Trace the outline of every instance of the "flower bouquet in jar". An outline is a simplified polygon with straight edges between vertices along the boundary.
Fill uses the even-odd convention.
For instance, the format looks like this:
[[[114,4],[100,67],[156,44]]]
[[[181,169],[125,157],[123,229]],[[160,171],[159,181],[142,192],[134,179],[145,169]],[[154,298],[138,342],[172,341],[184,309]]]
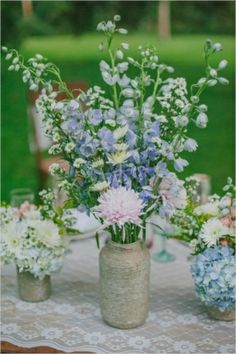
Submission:
[[[128,31],[119,26],[120,16],[116,14],[112,20],[98,23],[97,30],[105,36],[98,48],[105,54],[99,65],[104,85],[91,87],[87,92],[70,91],[61,76],[59,69],[39,53],[26,61],[16,50],[2,49],[6,54],[6,59],[11,61],[9,71],[22,71],[23,82],[29,85],[30,90],[41,90],[37,103],[37,109],[43,119],[46,135],[52,139],[54,145],[48,150],[50,154],[62,154],[70,167],[66,171],[57,164],[51,165],[50,172],[61,179],[60,188],[67,192],[67,199],[63,208],[74,207],[95,215],[111,236],[111,241],[107,246],[111,256],[103,257],[101,261],[109,259],[117,267],[105,281],[103,269],[109,272],[109,265],[104,267],[100,262],[103,303],[103,317],[108,323],[121,328],[128,328],[137,326],[144,322],[148,311],[148,288],[149,270],[148,254],[144,245],[139,244],[146,239],[146,225],[153,212],[169,218],[186,206],[186,193],[183,182],[176,176],[188,165],[188,161],[181,156],[184,151],[194,152],[199,144],[188,133],[189,126],[194,125],[201,129],[206,128],[208,120],[207,105],[200,103],[200,95],[208,88],[217,84],[226,85],[229,81],[220,75],[227,64],[227,60],[221,60],[216,67],[211,64],[211,57],[217,55],[222,49],[220,43],[212,43],[209,39],[204,46],[205,71],[196,83],[189,86],[184,77],[174,77],[174,68],[161,62],[157,50],[154,46],[140,46],[134,58],[129,55],[129,43],[121,38],[118,46],[114,44],[114,37],[124,37]],[[127,261],[122,266],[114,261],[124,254]],[[120,303],[124,288],[133,290],[126,293],[126,303]],[[111,317],[105,317],[115,302],[120,311],[110,311]],[[55,99],[62,91],[68,97],[60,102]],[[132,270],[137,259],[139,261],[138,272],[135,276]],[[127,280],[126,286],[117,279],[118,274]],[[142,296],[137,296],[141,287],[145,288]],[[111,288],[116,297],[111,298]],[[53,89],[55,82],[59,90]],[[140,257],[133,256],[138,252]]]

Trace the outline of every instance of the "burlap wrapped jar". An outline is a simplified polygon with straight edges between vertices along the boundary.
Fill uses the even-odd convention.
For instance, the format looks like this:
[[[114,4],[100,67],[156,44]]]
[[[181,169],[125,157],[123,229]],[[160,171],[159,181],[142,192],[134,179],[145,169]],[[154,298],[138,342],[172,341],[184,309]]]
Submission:
[[[29,302],[38,302],[46,300],[50,297],[51,293],[51,280],[50,276],[46,275],[41,281],[39,278],[34,277],[34,275],[29,272],[26,271],[20,272],[17,266],[17,279],[19,296],[21,300]]]
[[[226,321],[234,321],[235,319],[235,308],[225,309],[227,310],[221,311],[216,307],[207,307],[207,310],[209,317],[217,320]]]
[[[100,273],[100,303],[102,316],[105,322],[114,327],[124,329],[133,328],[142,325],[145,321],[148,315],[149,303],[149,289],[150,267],[150,258],[148,249],[144,246],[142,246],[140,241],[129,244],[121,244],[110,241],[103,248],[100,253],[99,263]]]

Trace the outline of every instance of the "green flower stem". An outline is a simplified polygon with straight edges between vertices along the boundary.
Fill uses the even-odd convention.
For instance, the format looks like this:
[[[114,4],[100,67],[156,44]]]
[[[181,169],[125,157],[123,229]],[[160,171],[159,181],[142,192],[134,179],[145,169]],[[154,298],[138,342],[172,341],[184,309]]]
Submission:
[[[113,96],[116,110],[118,110],[119,106],[119,102],[118,98],[117,87],[115,83],[112,87],[113,87]],[[114,57],[110,48],[108,50],[111,62],[112,70],[114,76],[115,73],[115,62]]]
[[[157,90],[159,85],[160,71],[161,70],[157,69],[157,74],[155,83],[153,92],[152,97],[152,106],[154,105],[156,98]]]
[[[60,83],[63,90],[67,95],[69,99],[70,98],[73,99],[74,97],[73,95],[67,87],[66,83],[63,81],[58,70],[57,70],[53,68],[53,69],[49,71],[56,76],[59,81],[59,83]]]
[[[143,223],[142,227],[143,225],[142,232],[142,239],[144,244],[146,241],[146,222],[144,219]]]
[[[142,143],[142,139],[143,137],[141,133],[143,128],[144,122],[144,120],[142,118],[142,111],[144,99],[144,87],[143,83],[144,73],[144,64],[142,61],[141,68],[141,80],[142,84],[140,88],[141,90],[140,104],[139,115],[139,119],[137,123],[138,123],[138,139],[141,146]]]

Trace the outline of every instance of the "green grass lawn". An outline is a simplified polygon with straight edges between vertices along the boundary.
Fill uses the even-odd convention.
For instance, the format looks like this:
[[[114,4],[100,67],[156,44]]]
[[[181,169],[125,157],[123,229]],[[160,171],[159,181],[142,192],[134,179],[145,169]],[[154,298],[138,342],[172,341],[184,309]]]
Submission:
[[[233,175],[234,171],[234,38],[229,36],[216,36],[211,39],[222,43],[225,51],[218,55],[219,60],[224,57],[229,61],[229,65],[224,74],[230,81],[230,85],[225,87],[221,86],[214,87],[204,94],[201,101],[209,106],[209,126],[204,130],[192,128],[191,134],[199,142],[199,149],[194,153],[187,155],[190,165],[185,171],[183,176],[189,175],[196,172],[209,174],[212,178],[213,192],[219,192],[228,175]],[[37,191],[37,179],[34,156],[29,152],[28,135],[28,122],[26,112],[26,88],[22,82],[19,74],[7,72],[7,63],[3,62],[2,69],[2,200],[9,200],[9,193],[11,189],[18,187],[29,187]],[[36,53],[41,53],[59,66],[65,80],[86,80],[90,85],[97,84],[102,84],[97,64],[104,54],[98,52],[97,47],[102,37],[88,34],[78,37],[67,36],[30,38],[23,43],[21,51],[27,57]],[[175,67],[175,76],[184,76],[192,83],[204,74],[203,69],[203,63],[202,48],[205,40],[209,36],[177,36],[166,42],[158,42],[155,36],[151,34],[131,34],[125,40],[131,43],[130,49],[131,55],[136,55],[136,49],[140,43],[147,44],[154,44],[158,48],[160,60]]]

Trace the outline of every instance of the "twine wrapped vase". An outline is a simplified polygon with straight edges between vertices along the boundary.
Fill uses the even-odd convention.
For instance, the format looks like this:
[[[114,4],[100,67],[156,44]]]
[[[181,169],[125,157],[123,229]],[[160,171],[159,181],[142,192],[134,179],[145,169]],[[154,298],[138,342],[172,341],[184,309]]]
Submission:
[[[121,244],[111,241],[103,247],[100,253],[99,263],[100,279],[100,303],[102,316],[105,322],[114,327],[122,329],[134,328],[143,324],[148,316],[149,302],[149,289],[150,267],[150,258],[148,249],[142,245],[140,241],[128,244]]]
[[[227,310],[221,311],[216,307],[209,306],[208,308],[207,306],[207,310],[209,317],[217,320],[226,321],[234,321],[235,319],[235,308],[225,309]]]
[[[51,280],[50,276],[46,275],[42,280],[38,278],[34,277],[34,275],[27,271],[20,272],[17,266],[17,274],[18,290],[20,299],[24,301],[31,302],[38,302],[47,300],[50,297],[51,293]]]

